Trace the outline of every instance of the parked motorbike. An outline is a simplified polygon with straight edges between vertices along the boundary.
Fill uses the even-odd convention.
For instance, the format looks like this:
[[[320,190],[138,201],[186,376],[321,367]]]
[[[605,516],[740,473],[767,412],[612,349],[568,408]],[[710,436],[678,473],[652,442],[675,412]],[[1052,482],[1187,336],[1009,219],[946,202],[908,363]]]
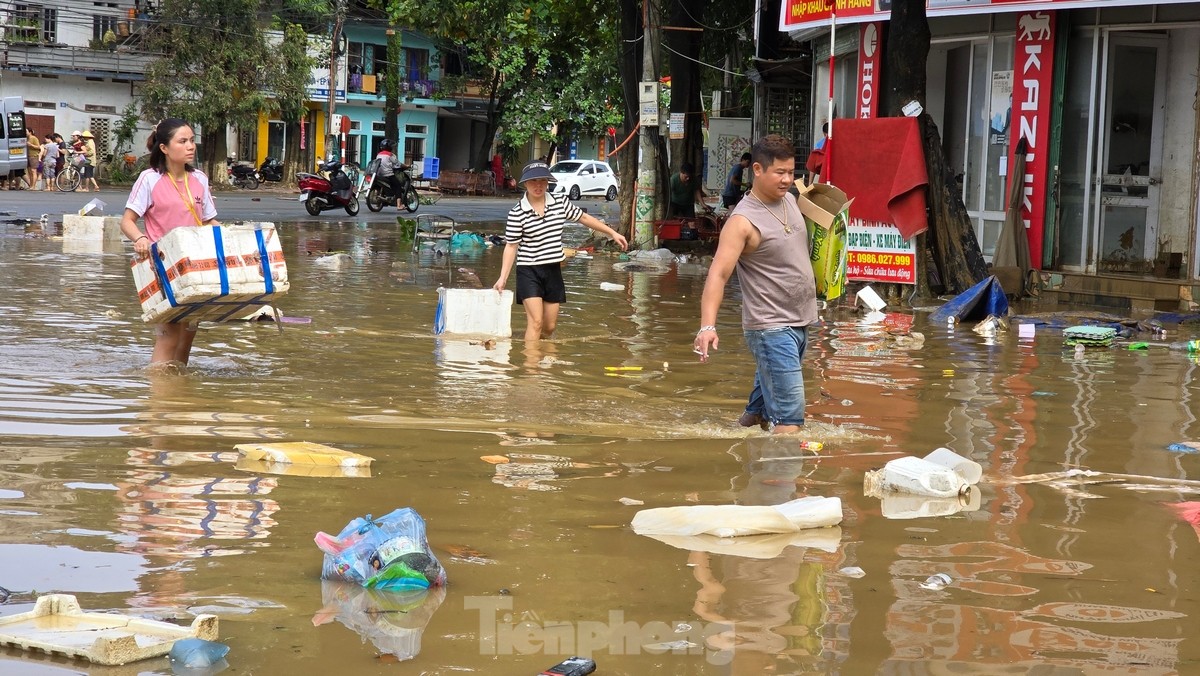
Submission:
[[[393,193],[393,188],[390,181],[378,175],[379,160],[375,159],[370,162],[363,173],[363,177],[359,184],[358,194],[364,197],[369,210],[373,212],[379,212],[386,206],[396,204],[397,198]],[[419,197],[413,184],[408,169],[401,168],[396,170],[404,197],[402,204],[409,213],[415,212],[419,206]]]
[[[247,189],[257,189],[259,182],[255,168],[252,163],[235,161],[233,157],[228,157],[226,162],[228,176],[231,184],[237,187]]]
[[[257,172],[257,177],[260,182],[279,182],[283,181],[284,165],[279,159],[273,157],[266,157]]]
[[[299,199],[304,205],[308,213],[315,216],[324,211],[342,208],[351,216],[357,215],[359,211],[359,201],[354,188],[354,183],[342,168],[342,164],[335,160],[330,160],[320,165],[320,170],[328,174],[329,178],[321,175],[302,172],[297,174],[301,194]]]

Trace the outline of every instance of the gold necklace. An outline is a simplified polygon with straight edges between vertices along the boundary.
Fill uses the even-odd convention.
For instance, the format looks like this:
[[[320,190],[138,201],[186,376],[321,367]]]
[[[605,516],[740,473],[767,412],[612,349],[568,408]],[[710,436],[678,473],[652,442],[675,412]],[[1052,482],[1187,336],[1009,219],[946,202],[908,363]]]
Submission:
[[[790,219],[785,204],[784,207],[784,218],[780,218],[761,198],[751,191],[751,195],[780,223],[783,225],[784,234],[791,234],[792,229],[789,223]]]

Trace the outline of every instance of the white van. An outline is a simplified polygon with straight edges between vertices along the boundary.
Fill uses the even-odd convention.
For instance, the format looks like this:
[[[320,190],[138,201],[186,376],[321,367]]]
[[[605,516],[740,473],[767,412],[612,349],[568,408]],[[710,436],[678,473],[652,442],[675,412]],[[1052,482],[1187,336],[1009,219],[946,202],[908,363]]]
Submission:
[[[24,102],[21,96],[0,97],[0,176],[9,177],[23,174],[27,166],[27,135],[25,121]]]

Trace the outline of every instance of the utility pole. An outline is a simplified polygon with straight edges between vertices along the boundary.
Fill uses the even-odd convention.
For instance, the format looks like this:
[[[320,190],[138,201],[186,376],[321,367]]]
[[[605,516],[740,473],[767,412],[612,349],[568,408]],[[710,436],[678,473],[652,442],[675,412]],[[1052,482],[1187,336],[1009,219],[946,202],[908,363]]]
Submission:
[[[340,138],[341,130],[334,123],[334,117],[336,109],[336,87],[338,80],[337,68],[340,49],[341,36],[347,9],[347,0],[335,0],[335,21],[332,33],[329,70],[329,85],[327,135],[327,141],[332,138]],[[345,155],[344,148],[342,148],[340,161],[345,161]],[[327,148],[326,152],[327,156],[329,152]]]
[[[639,134],[640,156],[634,211],[633,235],[631,244],[635,246],[652,242],[655,236],[654,223],[658,215],[659,200],[657,199],[658,175],[657,138],[661,113],[658,109],[658,79],[654,68],[655,56],[654,32],[650,21],[649,0],[643,0],[643,68],[640,89],[640,130]]]

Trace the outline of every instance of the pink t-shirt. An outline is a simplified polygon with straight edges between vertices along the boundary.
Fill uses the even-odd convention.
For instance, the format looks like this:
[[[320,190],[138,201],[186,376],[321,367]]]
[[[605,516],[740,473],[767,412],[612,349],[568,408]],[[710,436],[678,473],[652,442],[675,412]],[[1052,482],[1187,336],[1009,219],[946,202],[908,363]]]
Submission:
[[[153,169],[147,169],[140,174],[131,191],[126,207],[145,219],[146,233],[152,242],[156,242],[168,232],[176,227],[197,225],[196,219],[186,201],[190,192],[196,214],[202,222],[215,218],[217,213],[210,190],[207,176],[199,170],[188,171],[186,179],[187,184],[176,182],[168,176]]]

